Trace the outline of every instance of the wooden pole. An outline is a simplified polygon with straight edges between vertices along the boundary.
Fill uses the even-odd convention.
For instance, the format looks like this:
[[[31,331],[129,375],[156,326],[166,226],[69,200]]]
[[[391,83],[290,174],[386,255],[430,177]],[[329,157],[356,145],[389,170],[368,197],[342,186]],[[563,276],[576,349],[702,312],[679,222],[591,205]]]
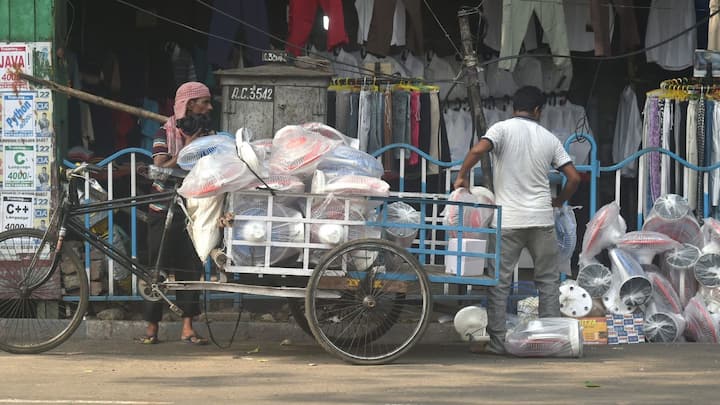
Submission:
[[[479,84],[479,78],[480,68],[478,64],[477,56],[473,46],[472,37],[468,18],[470,14],[479,13],[479,11],[468,11],[462,8],[458,13],[459,26],[464,55],[464,67],[466,84],[471,102],[474,127],[478,136],[483,136],[487,130],[487,126],[482,107],[482,103]],[[487,154],[480,159],[482,174],[479,184],[493,191],[492,170],[490,162],[490,158]]]
[[[61,85],[50,80],[42,79],[20,72],[19,77],[34,84],[43,86],[86,102],[117,110],[125,112],[138,117],[149,119],[163,123],[167,121],[169,117],[129,105],[101,97],[69,87]]]

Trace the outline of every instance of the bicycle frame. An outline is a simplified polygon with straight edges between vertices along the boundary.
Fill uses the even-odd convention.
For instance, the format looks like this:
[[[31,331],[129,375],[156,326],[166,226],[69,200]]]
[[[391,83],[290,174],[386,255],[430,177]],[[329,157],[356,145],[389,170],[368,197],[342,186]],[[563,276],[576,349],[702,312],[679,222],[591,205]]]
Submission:
[[[73,178],[68,181],[68,192],[63,198],[59,211],[60,217],[56,227],[60,230],[60,234],[63,239],[67,234],[72,239],[78,239],[88,243],[116,262],[121,266],[125,267],[142,280],[148,283],[157,283],[159,264],[164,246],[165,237],[170,223],[178,205],[179,196],[176,190],[153,194],[120,198],[112,200],[80,204],[77,198],[77,183],[83,179]],[[153,268],[139,262],[114,246],[87,228],[80,217],[88,214],[123,208],[135,207],[152,203],[170,203],[157,259]],[[59,240],[59,249],[63,240]]]

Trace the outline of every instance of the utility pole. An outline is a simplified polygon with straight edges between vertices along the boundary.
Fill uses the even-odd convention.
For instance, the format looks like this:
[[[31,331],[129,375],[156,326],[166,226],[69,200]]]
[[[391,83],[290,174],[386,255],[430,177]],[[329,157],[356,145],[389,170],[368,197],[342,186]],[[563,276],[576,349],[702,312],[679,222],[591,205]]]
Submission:
[[[484,135],[487,129],[487,124],[484,116],[480,91],[480,73],[482,68],[478,64],[477,55],[475,51],[469,21],[469,16],[473,14],[478,14],[482,17],[479,7],[467,8],[463,7],[458,12],[458,16],[461,40],[464,54],[463,59],[464,63],[464,76],[469,96],[471,101],[474,126],[476,132],[478,136]],[[480,180],[481,185],[493,191],[492,170],[489,156],[486,154],[480,161],[482,172],[482,176]]]

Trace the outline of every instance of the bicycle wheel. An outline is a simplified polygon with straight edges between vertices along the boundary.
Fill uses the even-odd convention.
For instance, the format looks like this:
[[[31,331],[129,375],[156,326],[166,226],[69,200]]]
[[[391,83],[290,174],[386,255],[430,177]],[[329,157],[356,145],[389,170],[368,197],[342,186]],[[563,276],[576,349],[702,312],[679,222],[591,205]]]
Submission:
[[[317,341],[325,350],[349,363],[365,365],[382,364],[394,361],[410,349],[421,337],[427,327],[432,308],[432,298],[428,279],[416,258],[402,248],[391,242],[373,239],[351,241],[339,246],[328,253],[314,271],[308,282],[308,289],[306,297],[306,316],[310,328]],[[334,299],[325,298],[329,294],[339,295]]]
[[[88,284],[86,274],[76,254],[66,244],[59,254],[55,253],[55,239],[44,240],[44,232],[36,229],[19,229],[0,233],[0,349],[16,354],[40,353],[56,347],[69,338],[79,325],[86,311],[88,300]],[[36,254],[35,266],[30,267]]]

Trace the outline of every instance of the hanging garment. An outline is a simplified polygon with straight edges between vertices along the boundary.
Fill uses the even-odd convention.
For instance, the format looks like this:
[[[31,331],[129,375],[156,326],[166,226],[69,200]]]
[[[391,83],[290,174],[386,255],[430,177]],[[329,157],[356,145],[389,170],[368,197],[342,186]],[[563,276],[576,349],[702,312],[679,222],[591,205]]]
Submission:
[[[402,77],[409,77],[408,73],[403,65],[391,57],[377,57],[368,53],[362,61],[362,66],[365,72],[371,71],[372,72],[379,71],[386,75],[394,75]],[[382,71],[383,66],[376,66],[376,64],[390,64],[390,72]]]
[[[653,0],[649,14],[645,44],[646,48],[659,43],[695,24],[694,0]],[[692,30],[687,33],[661,46],[646,51],[647,62],[654,62],[664,69],[676,71],[693,66],[694,60],[694,51],[696,47],[696,31]]]
[[[432,83],[440,88],[440,96],[441,100],[450,99],[450,100],[459,99],[467,98],[467,91],[463,83],[459,83],[453,87],[453,82],[457,76],[457,72],[448,61],[434,54],[434,52],[430,52],[425,57],[428,62],[425,66],[425,78],[428,83]],[[483,88],[487,88],[483,75],[480,75],[480,84],[481,94]]]
[[[388,86],[383,93],[383,142],[382,146],[386,146],[393,143],[393,115],[392,93]],[[383,165],[386,170],[392,169],[392,165],[393,159],[392,154],[388,152],[383,154]]]
[[[483,14],[487,23],[487,31],[483,43],[488,47],[496,51],[501,51],[501,46],[503,11],[503,0],[486,0],[481,3],[484,9]],[[537,29],[534,19],[531,18],[527,27],[527,31],[523,33],[524,37],[522,43],[527,51],[536,49],[538,48]]]
[[[311,54],[322,57],[332,62],[332,70],[335,76],[345,78],[359,78],[363,77],[360,67],[361,62],[351,53],[347,52],[341,48],[335,52],[328,52],[319,50],[312,46],[311,49]]]
[[[697,123],[697,148],[698,166],[705,166],[705,122],[706,104],[704,99],[698,100]],[[704,193],[704,177],[702,173],[698,173],[697,178],[697,199],[695,207],[697,216],[703,215]]]
[[[595,55],[600,56],[609,56],[611,53],[611,40],[614,23],[620,23],[620,52],[622,53],[631,51],[639,48],[641,44],[632,0],[591,0],[590,6],[592,25],[594,33]],[[618,16],[618,20],[612,22],[615,11]]]
[[[384,132],[385,104],[384,93],[374,91],[371,93],[372,99],[372,117],[370,133],[368,140],[367,152],[371,154],[382,147],[384,143]]]
[[[317,7],[321,7],[324,12],[329,18],[329,26],[327,34],[327,49],[331,50],[338,46],[348,43],[348,39],[345,27],[342,0],[290,0],[289,7],[288,37],[286,50],[293,55],[298,56],[302,53],[302,49],[308,41],[316,16]]]
[[[410,116],[411,144],[416,147],[420,147],[420,107],[420,91],[412,91],[410,94]],[[413,151],[410,155],[409,161],[410,165],[417,165],[419,162],[419,155]]]
[[[573,77],[573,67],[571,63],[561,66],[556,66],[550,58],[541,58],[542,74],[542,85],[541,89],[546,93],[555,93],[568,91]]]
[[[343,134],[348,135],[348,124],[350,116],[350,90],[337,90],[335,97],[335,128]]]
[[[584,52],[592,51],[594,48],[594,39],[595,35],[591,27],[591,15],[589,3],[584,2],[566,1],[564,4],[564,10],[566,21],[568,36],[568,46],[571,51]],[[611,17],[613,15],[608,11]]]
[[[672,131],[672,118],[674,114],[673,111],[674,102],[670,99],[665,99],[663,103],[662,126],[661,143],[661,147],[667,150],[671,150],[670,145],[670,135]],[[660,195],[664,195],[669,192],[670,174],[670,156],[663,154],[661,156],[661,174]]]
[[[653,97],[650,107],[649,115],[650,119],[649,123],[647,147],[661,147],[662,123],[663,105],[663,101]],[[648,153],[649,167],[649,188],[650,192],[649,197],[652,203],[661,195],[660,176],[660,155],[658,152]]]
[[[430,144],[429,155],[435,159],[440,160],[440,120],[439,95],[437,91],[432,91],[429,93],[430,109]],[[439,174],[439,166],[432,164],[428,164],[428,174]]]
[[[715,101],[713,109],[713,115],[712,145],[712,149],[710,163],[715,164],[715,162],[720,162],[720,103],[716,102]],[[712,206],[720,206],[720,170],[713,170],[710,175],[711,179],[711,190]],[[707,117],[711,117],[709,113]]]
[[[373,118],[374,102],[373,93],[368,90],[361,90],[359,99],[358,128],[357,137],[359,141],[359,148],[361,151],[368,152],[368,146],[371,135],[372,122]]]
[[[269,24],[268,20],[266,2],[253,0],[214,0],[213,5],[218,11],[212,11],[209,29],[211,35],[208,36],[207,51],[207,60],[210,64],[222,69],[232,68],[230,55],[233,44],[219,38],[235,38],[240,22],[224,14],[228,14],[242,20],[251,22],[257,29],[243,25],[243,41],[249,45],[243,49],[244,56],[250,66],[256,66],[262,64],[261,55],[259,49],[270,49],[269,37],[264,33],[269,31]]]
[[[346,135],[352,138],[359,138],[359,124],[360,120],[359,115],[360,110],[359,106],[360,94],[359,92],[350,92],[350,101]]]
[[[372,21],[375,0],[355,0],[355,6],[357,11],[358,19],[358,28],[357,41],[359,44],[363,44],[367,42],[370,28],[371,21]]]
[[[620,97],[614,134],[612,154],[614,163],[617,164],[638,150],[642,142],[642,118],[637,103],[637,98],[635,92],[631,86],[626,86]],[[621,169],[621,175],[628,177],[637,177],[637,159],[629,163]]]
[[[396,61],[404,67],[409,77],[421,79],[425,77],[425,65],[421,59],[415,56],[409,52],[405,52],[400,54],[393,57]]]
[[[545,0],[541,2],[533,2],[518,0],[503,0],[502,36],[500,58],[518,55],[530,20],[534,12],[537,16],[544,31],[544,37],[548,40],[553,54],[569,56],[568,41],[563,5],[561,0]],[[499,67],[506,70],[513,71],[517,63],[517,59],[509,59],[499,62]],[[569,63],[569,58],[554,58],[554,62],[559,66]]]
[[[511,97],[519,88],[514,78],[512,73],[497,67],[497,63],[486,67],[485,73],[487,85],[489,90],[489,93],[491,97],[501,98],[506,96]]]
[[[516,83],[519,87],[528,86],[533,86],[543,90],[544,85],[542,67],[542,63],[538,58],[528,57],[523,57],[518,61],[514,71],[512,73]]]
[[[720,14],[717,14],[710,18],[708,28],[708,44],[707,49],[714,51],[720,51]],[[720,0],[710,0],[710,14],[717,12],[720,8]]]
[[[327,125],[337,129],[336,102],[336,92],[328,89],[327,94]]]
[[[696,165],[698,164],[697,131],[698,100],[690,100],[688,105],[687,116],[686,145],[686,155],[685,159],[689,163]],[[684,194],[688,201],[690,207],[695,207],[697,204],[697,172],[686,168],[684,179]]]
[[[404,46],[406,43],[406,11],[405,6],[403,0],[396,0],[396,4],[393,17],[393,28],[391,41],[390,46]]]
[[[397,90],[392,92],[392,113],[393,125],[392,129],[393,143],[411,144],[410,126],[410,93],[402,90]],[[400,149],[395,149],[395,158],[400,158]]]

